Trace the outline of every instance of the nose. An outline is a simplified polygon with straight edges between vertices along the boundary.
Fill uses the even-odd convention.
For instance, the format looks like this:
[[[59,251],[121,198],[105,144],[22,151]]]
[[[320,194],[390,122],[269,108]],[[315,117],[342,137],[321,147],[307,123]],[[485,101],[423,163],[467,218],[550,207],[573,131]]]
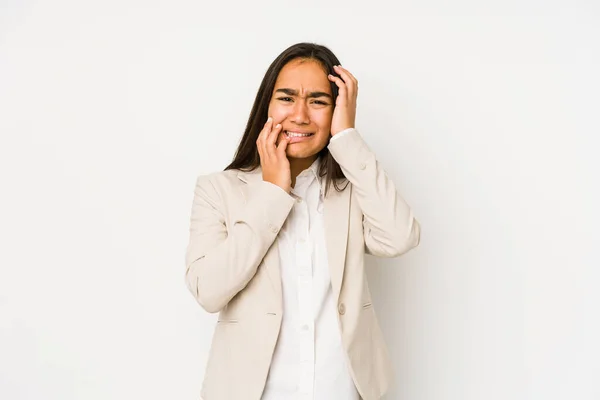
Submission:
[[[308,111],[308,107],[304,101],[299,100],[295,102],[290,117],[291,121],[297,124],[309,124],[310,120]]]

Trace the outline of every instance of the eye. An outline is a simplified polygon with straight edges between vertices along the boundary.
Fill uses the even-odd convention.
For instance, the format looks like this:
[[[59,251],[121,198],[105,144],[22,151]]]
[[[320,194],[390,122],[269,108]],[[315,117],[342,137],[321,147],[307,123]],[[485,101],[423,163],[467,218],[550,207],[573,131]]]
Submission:
[[[312,103],[316,104],[321,105],[328,105],[328,103],[320,100],[316,100]]]
[[[278,100],[281,100],[285,102],[289,102],[292,101],[291,97],[279,97]]]

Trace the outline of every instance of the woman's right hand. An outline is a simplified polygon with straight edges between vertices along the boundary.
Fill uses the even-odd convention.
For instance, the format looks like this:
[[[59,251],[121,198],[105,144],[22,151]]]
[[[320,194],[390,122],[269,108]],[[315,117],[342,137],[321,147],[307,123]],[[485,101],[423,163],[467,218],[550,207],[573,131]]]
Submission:
[[[276,141],[281,131],[282,127],[279,123],[273,129],[273,119],[269,117],[256,142],[259,154],[262,171],[263,181],[270,182],[280,187],[288,193],[291,191],[291,175],[290,164],[286,154],[286,148],[289,140],[284,134],[277,145]]]

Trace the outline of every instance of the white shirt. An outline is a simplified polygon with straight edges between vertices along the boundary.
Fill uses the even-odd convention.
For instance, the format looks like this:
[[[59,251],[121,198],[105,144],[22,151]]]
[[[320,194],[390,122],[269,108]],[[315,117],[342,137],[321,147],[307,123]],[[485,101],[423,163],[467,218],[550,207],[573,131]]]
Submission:
[[[310,167],[299,174],[290,194],[297,200],[279,233],[275,243],[279,248],[283,301],[283,312],[281,329],[273,357],[262,400],[359,400],[360,398],[350,374],[345,351],[342,345],[335,300],[332,292],[324,230],[322,190],[321,179],[318,175],[319,158]]]

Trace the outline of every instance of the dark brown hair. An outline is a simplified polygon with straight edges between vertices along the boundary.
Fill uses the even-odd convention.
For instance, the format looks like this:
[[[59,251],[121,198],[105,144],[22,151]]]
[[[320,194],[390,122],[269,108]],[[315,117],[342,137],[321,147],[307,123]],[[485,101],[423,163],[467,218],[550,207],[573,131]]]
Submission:
[[[312,43],[297,43],[284,50],[271,64],[265,74],[259,88],[242,138],[232,161],[224,170],[235,169],[246,171],[251,171],[260,166],[260,158],[256,143],[259,135],[268,117],[268,108],[277,78],[282,68],[289,62],[295,59],[308,59],[318,61],[328,75],[340,76],[334,71],[333,66],[340,64],[339,60],[327,47]],[[332,181],[337,191],[342,191],[345,187],[341,189],[336,184],[336,179],[346,179],[339,165],[325,146],[317,155],[321,160],[319,171],[319,176],[326,176],[325,195]],[[330,82],[334,108],[338,93],[338,87],[334,82]]]

